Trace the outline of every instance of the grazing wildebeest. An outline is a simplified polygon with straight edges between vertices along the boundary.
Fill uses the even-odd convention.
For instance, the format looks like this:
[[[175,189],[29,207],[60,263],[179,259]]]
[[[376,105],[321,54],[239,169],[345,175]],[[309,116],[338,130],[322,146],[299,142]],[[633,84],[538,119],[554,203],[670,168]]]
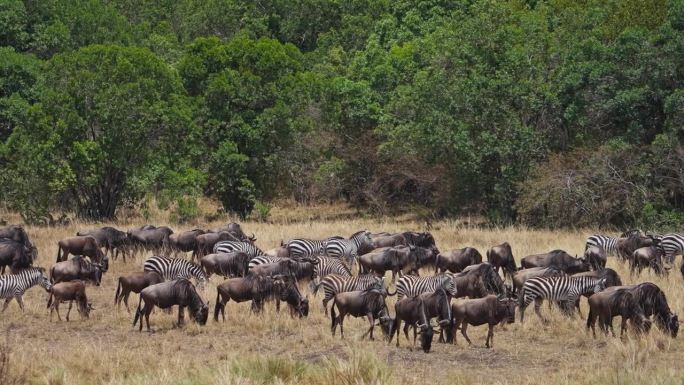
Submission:
[[[517,271],[517,267],[510,244],[507,242],[492,247],[486,252],[487,260],[495,269],[498,275],[499,268],[503,269],[505,275],[512,276]]]
[[[441,253],[437,255],[435,265],[438,272],[442,272],[449,271],[455,273],[461,272],[468,266],[482,263],[482,257],[477,249],[470,247],[463,248]]]
[[[130,312],[128,302],[129,296],[131,292],[140,293],[144,288],[164,281],[163,277],[156,272],[144,271],[146,272],[134,272],[124,276],[119,276],[117,289],[115,295],[115,305],[119,308],[122,299],[129,314]]]
[[[312,258],[302,258],[298,260],[288,258],[284,258],[274,262],[255,265],[253,264],[254,259],[250,262],[249,273],[256,275],[283,275],[287,276],[294,275],[297,280],[313,279],[314,265],[319,263],[318,259]],[[261,258],[270,258],[268,257],[258,257]]]
[[[319,283],[315,285],[313,292],[315,296],[320,287],[323,287],[324,295],[322,302],[326,317],[328,314],[327,304],[338,293],[364,290],[377,284],[382,285],[382,279],[373,274],[361,274],[357,276],[351,276],[335,274],[330,274],[321,279]]]
[[[226,231],[220,231],[222,232],[200,234],[196,238],[196,248],[195,255],[200,258],[205,255],[206,255],[212,251],[217,243],[223,241],[240,241],[233,233]]]
[[[661,246],[649,246],[640,248],[634,251],[629,261],[631,275],[635,273],[640,274],[644,268],[650,268],[658,275],[663,275],[669,272],[663,262],[663,257],[665,256],[665,252]]]
[[[50,268],[50,279],[52,283],[56,283],[74,280],[91,280],[96,286],[100,285],[102,274],[102,269],[101,265],[96,263],[88,261],[80,255],[69,260],[57,263]]]
[[[276,303],[277,309],[279,311],[279,302],[282,301],[286,302],[290,311],[291,316],[308,317],[309,307],[308,295],[307,297],[302,296],[297,285],[296,277],[285,278],[282,288],[280,288],[279,299]]]
[[[77,236],[59,240],[58,245],[57,262],[67,261],[69,254],[84,256],[89,257],[94,262],[102,265],[103,269],[103,273],[107,271],[108,263],[108,259],[102,252],[95,238],[91,236]]]
[[[426,314],[429,320],[436,317],[440,330],[440,342],[444,342],[444,334],[447,340],[451,339],[452,326],[451,301],[452,296],[448,291],[443,288],[440,288],[430,294],[429,292],[420,294],[420,298],[423,300]],[[415,333],[415,325],[413,325],[414,331]]]
[[[249,255],[243,252],[237,251],[238,252],[208,254],[200,258],[200,264],[206,273],[208,278],[213,274],[225,277],[244,277],[248,271],[248,264],[251,258]]]
[[[649,331],[651,326],[651,322],[644,314],[643,308],[632,293],[628,290],[621,290],[619,285],[614,291],[606,291],[594,294],[589,299],[589,305],[590,309],[587,321],[587,331],[590,327],[593,333],[593,337],[596,338],[595,323],[598,316],[600,329],[607,334],[609,328],[614,337],[615,335],[612,323],[613,317],[618,316],[622,317],[620,338],[622,338],[626,329],[628,320],[631,320],[636,332],[640,333]]]
[[[411,298],[407,297],[396,302],[395,307],[396,316],[391,329],[393,332],[390,336],[389,342],[390,344],[395,332],[397,336],[396,346],[399,347],[401,321],[406,322],[403,329],[406,339],[409,340],[408,331],[409,327],[413,326],[413,347],[415,349],[416,337],[419,332],[421,336],[421,348],[426,354],[430,351],[434,333],[430,323],[430,319],[427,314],[424,301],[421,296]],[[416,331],[420,328],[420,332]]]
[[[61,321],[61,317],[59,311],[59,304],[62,302],[70,302],[66,316],[66,321],[69,322],[69,315],[74,301],[76,301],[78,311],[82,318],[88,318],[90,311],[94,309],[88,301],[86,293],[86,287],[84,282],[80,280],[73,280],[66,282],[61,282],[53,285],[50,291],[50,296],[47,303],[47,308],[50,308],[50,321],[52,321],[53,310],[57,312],[58,320]]]
[[[228,232],[232,234],[239,241],[245,242],[254,243],[257,239],[254,234],[248,237],[241,228],[240,224],[232,222],[225,226],[218,228],[210,230],[212,232],[217,233],[224,232]]]
[[[436,245],[435,240],[431,233],[427,232],[417,232],[409,231],[401,233],[409,244],[426,248],[431,248],[436,249]]]
[[[2,274],[4,274],[6,266],[10,266],[10,271],[15,272],[32,266],[33,262],[37,255],[37,251],[35,247],[31,246],[27,246],[22,243],[9,239],[0,239],[0,265],[2,268]]]
[[[109,255],[113,250],[114,252],[113,258],[117,260],[119,252],[121,252],[125,261],[127,255],[129,239],[126,232],[117,229],[109,226],[106,226],[101,228],[87,231],[80,231],[75,234],[78,236],[91,236],[95,238],[100,248],[105,247],[105,255]]]
[[[621,238],[617,240],[616,247],[618,256],[624,261],[628,261],[632,256],[635,250],[643,247],[654,246],[658,246],[661,241],[651,236],[643,236],[639,234],[634,234],[630,236],[625,238]]]
[[[164,282],[149,286],[141,291],[140,296],[139,303],[134,320],[133,327],[140,318],[140,326],[139,330],[142,331],[143,315],[147,324],[147,330],[150,331],[149,316],[155,306],[165,310],[175,305],[179,305],[178,320],[178,326],[182,326],[184,322],[184,318],[185,308],[188,307],[193,318],[199,325],[205,325],[208,317],[208,304],[203,301],[197,292],[194,286],[188,279],[180,278],[175,280]],[[144,309],[142,304],[144,300]]]
[[[244,277],[232,278],[227,280],[217,286],[217,297],[214,312],[214,320],[218,321],[219,312],[222,316],[224,322],[225,320],[225,309],[226,303],[232,300],[238,303],[248,301],[252,301],[251,311],[255,312],[259,312],[263,309],[263,305],[266,300],[273,298],[278,295],[284,283],[281,277],[276,277],[250,274]]]
[[[38,284],[42,286],[45,290],[49,292],[52,286],[45,274],[45,269],[38,267],[32,267],[17,271],[16,273],[0,276],[0,298],[6,299],[1,312],[4,312],[12,299],[16,299],[22,312],[24,311],[23,296],[26,290]]]
[[[392,327],[393,321],[390,317],[385,301],[386,291],[379,282],[362,291],[354,291],[339,293],[335,295],[331,309],[331,316],[332,322],[331,331],[334,337],[336,328],[339,323],[341,336],[344,339],[343,328],[344,319],[347,314],[357,317],[367,317],[370,326],[368,330],[363,334],[362,338],[369,334],[372,341],[374,339],[373,330],[375,326],[375,320],[379,320],[383,334],[387,337],[392,336]],[[337,307],[340,315],[336,315],[335,307]]]
[[[132,246],[136,247],[136,252],[143,250],[152,251],[158,254],[169,249],[170,243],[169,236],[173,234],[173,230],[166,226],[137,229],[132,229],[127,232],[128,237]]]
[[[514,323],[516,301],[508,298],[501,299],[494,295],[489,295],[483,298],[472,299],[452,304],[452,315],[454,319],[453,326],[454,343],[456,343],[455,332],[459,325],[463,336],[469,344],[472,344],[466,332],[468,325],[476,326],[488,324],[489,328],[485,346],[489,348],[493,347],[493,338],[494,326],[502,322]]]
[[[527,256],[522,259],[521,262],[522,267],[526,269],[534,267],[555,267],[563,271],[568,274],[572,274],[590,270],[589,264],[582,258],[575,258],[562,250],[554,250],[547,253]]]
[[[671,311],[664,293],[658,286],[650,282],[647,282],[636,285],[606,288],[606,291],[609,292],[621,290],[628,290],[633,294],[637,302],[642,306],[645,316],[648,317],[655,315],[655,323],[658,328],[669,333],[672,338],[676,337],[678,332],[679,326],[678,316]]]
[[[174,233],[169,236],[169,240],[171,251],[175,253],[181,252],[185,253],[188,252],[192,252],[191,260],[195,260],[197,249],[197,242],[196,237],[206,233],[206,231],[202,229],[194,229],[178,233]]]
[[[607,261],[607,257],[605,251],[599,246],[590,246],[585,249],[584,255],[584,259],[589,265],[592,270],[600,270],[605,268]]]
[[[431,253],[431,250],[425,248],[409,245],[411,246],[399,246],[385,249],[378,252],[366,254],[359,257],[360,273],[364,273],[373,272],[380,276],[384,276],[386,271],[392,271],[392,281],[394,283],[398,272],[401,277],[403,270],[409,273],[417,271],[419,254]]]

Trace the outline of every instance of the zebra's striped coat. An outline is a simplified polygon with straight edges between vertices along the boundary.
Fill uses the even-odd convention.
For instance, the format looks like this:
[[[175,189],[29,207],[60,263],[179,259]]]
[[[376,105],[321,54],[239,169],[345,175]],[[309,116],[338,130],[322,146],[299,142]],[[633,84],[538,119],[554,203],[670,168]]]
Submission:
[[[213,253],[228,253],[232,252],[239,251],[243,252],[247,254],[252,258],[266,255],[262,250],[252,243],[247,242],[233,241],[222,241],[215,244],[213,249]]]
[[[188,279],[193,278],[197,280],[200,288],[203,288],[207,281],[206,275],[200,266],[181,258],[174,258],[162,256],[154,256],[147,259],[144,263],[143,270],[148,271],[157,272],[165,281],[174,280],[180,278]]]
[[[453,279],[453,274],[449,273],[440,273],[433,276],[421,277],[413,275],[403,275],[396,283],[397,298],[400,300],[404,297],[414,297],[424,293],[434,292],[436,290],[443,288],[450,295],[455,297],[457,293],[456,285]]]
[[[320,287],[323,287],[324,293],[324,297],[322,301],[326,316],[328,315],[327,303],[337,294],[342,292],[357,291],[365,290],[374,285],[383,284],[383,279],[372,274],[364,274],[357,276],[346,277],[335,274],[331,274],[321,279],[321,281],[314,287],[314,296]]]
[[[520,296],[520,319],[523,323],[525,309],[533,301],[535,301],[535,311],[540,318],[544,320],[539,311],[544,298],[557,303],[564,303],[566,311],[570,312],[574,309],[574,305],[581,295],[599,292],[606,288],[606,279],[584,276],[575,277],[573,276],[552,276],[550,277],[537,277],[528,279],[524,284]]]
[[[34,267],[29,268],[23,269],[16,273],[0,276],[0,297],[5,299],[2,310],[4,312],[13,298],[16,299],[22,311],[24,310],[22,295],[30,288],[36,285],[41,285],[46,291],[50,291],[52,286],[44,272],[44,269]]]
[[[680,233],[670,233],[662,236],[660,245],[663,249],[665,253],[665,258],[670,264],[674,262],[676,255],[684,255],[684,234]]]

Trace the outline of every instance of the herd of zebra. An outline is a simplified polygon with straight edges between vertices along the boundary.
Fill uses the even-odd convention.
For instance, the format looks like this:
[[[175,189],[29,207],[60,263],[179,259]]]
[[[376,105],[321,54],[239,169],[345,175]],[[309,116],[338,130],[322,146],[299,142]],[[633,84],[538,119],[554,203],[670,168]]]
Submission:
[[[144,261],[142,270],[119,277],[114,304],[124,303],[129,312],[128,299],[131,292],[140,294],[134,321],[142,331],[144,318],[150,331],[149,315],[154,307],[167,308],[178,305],[178,323],[182,325],[186,307],[197,323],[206,324],[209,314],[209,303],[204,301],[191,281],[195,281],[201,293],[214,273],[225,278],[218,286],[213,319],[225,318],[225,306],[228,301],[251,302],[251,310],[259,314],[266,302],[274,301],[279,311],[281,301],[286,303],[293,316],[306,317],[309,312],[309,295],[301,295],[302,284],[308,282],[311,295],[323,291],[322,304],[327,317],[329,301],[333,336],[338,325],[342,336],[345,315],[368,318],[370,339],[377,323],[390,342],[395,334],[399,345],[399,328],[403,320],[405,338],[412,327],[414,345],[419,334],[422,349],[429,352],[434,328],[440,328],[440,341],[455,342],[457,329],[470,344],[466,331],[468,325],[489,325],[486,346],[493,346],[493,327],[501,322],[514,322],[516,307],[523,322],[525,309],[534,301],[536,314],[547,323],[540,311],[543,299],[557,305],[567,315],[573,314],[583,296],[590,300],[586,329],[593,329],[596,319],[604,332],[612,331],[612,318],[619,315],[622,319],[621,336],[630,322],[635,332],[648,332],[652,322],[675,338],[679,325],[678,317],[669,307],[664,293],[653,283],[624,286],[618,274],[606,266],[606,256],[615,256],[630,263],[633,272],[641,271],[640,266],[651,267],[658,273],[665,273],[684,249],[684,234],[651,235],[633,229],[615,238],[596,234],[588,238],[583,257],[573,257],[561,249],[521,258],[519,268],[507,241],[487,249],[485,262],[479,251],[471,247],[441,252],[430,232],[372,233],[363,229],[348,237],[334,236],[320,240],[299,238],[290,240],[271,250],[263,251],[256,245],[256,236],[246,236],[239,224],[231,223],[224,227],[208,230],[198,229],[177,233],[165,226],[144,226],[124,232],[111,227],[82,232],[58,242],[57,262],[49,270],[49,279],[44,268],[33,266],[37,251],[22,226],[10,226],[0,230],[0,262],[4,275],[0,276],[0,296],[5,299],[3,313],[13,297],[24,310],[22,294],[32,286],[40,285],[51,295],[47,306],[60,317],[58,303],[69,302],[68,318],[73,301],[82,317],[87,317],[93,306],[88,302],[84,281],[99,286],[102,275],[108,271],[109,259],[133,257],[146,250],[156,254]],[[387,297],[397,295],[393,316],[386,302]],[[387,271],[392,271],[392,280],[387,286],[384,278]],[[10,267],[10,274],[4,274],[5,265]]]

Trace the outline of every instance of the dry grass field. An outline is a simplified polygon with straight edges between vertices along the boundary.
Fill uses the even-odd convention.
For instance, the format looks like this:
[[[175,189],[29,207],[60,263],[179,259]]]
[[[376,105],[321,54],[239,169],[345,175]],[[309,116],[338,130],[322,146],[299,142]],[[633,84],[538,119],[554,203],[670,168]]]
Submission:
[[[121,274],[142,269],[143,258],[123,264],[122,260],[112,261],[100,287],[88,287],[88,294],[96,309],[88,320],[82,320],[74,310],[71,322],[48,321],[45,290],[36,286],[25,295],[26,311],[22,314],[15,302],[0,317],[0,330],[5,331],[6,373],[0,372],[0,385],[25,384],[271,384],[553,384],[599,383],[604,384],[684,384],[684,336],[673,340],[654,328],[648,336],[621,339],[601,336],[596,340],[585,332],[585,318],[566,319],[554,311],[550,325],[541,324],[530,307],[524,326],[518,323],[496,328],[493,350],[484,348],[486,326],[467,329],[475,345],[469,347],[458,334],[458,345],[433,344],[433,352],[412,351],[402,336],[400,349],[381,341],[359,340],[367,321],[350,318],[345,322],[346,340],[330,336],[330,320],[324,317],[319,297],[313,298],[310,316],[306,319],[292,319],[287,312],[276,313],[273,304],[268,304],[265,314],[257,316],[250,313],[248,304],[228,303],[226,323],[212,321],[213,307],[216,295],[215,287],[222,279],[214,276],[202,296],[210,302],[212,312],[207,326],[201,327],[189,322],[184,329],[173,328],[176,315],[157,311],[150,317],[155,333],[140,332],[132,327],[132,315],[113,306],[116,279]],[[341,210],[322,216],[300,208],[295,222],[287,209],[273,209],[272,223],[243,222],[244,230],[258,234],[257,244],[263,249],[272,248],[282,240],[297,236],[322,237],[334,234],[348,235],[360,229],[379,231],[422,230],[425,224],[404,218],[386,219],[369,219]],[[574,232],[536,231],[513,227],[484,229],[457,222],[434,222],[432,231],[441,250],[472,246],[484,253],[489,246],[505,241],[510,241],[517,260],[526,255],[560,248],[579,255],[591,230]],[[100,225],[76,223],[65,227],[49,228],[27,227],[29,234],[39,250],[38,265],[48,268],[55,262],[57,241],[80,230]],[[617,270],[625,283],[653,281],[664,290],[673,311],[684,315],[684,283],[678,271],[662,279],[646,272],[639,277],[630,277],[627,268],[611,258],[607,264]],[[143,224],[142,219],[130,219],[112,225],[125,228]],[[216,226],[217,222],[172,227],[178,231],[200,226]],[[134,293],[130,304],[137,305],[137,297]],[[583,299],[582,310],[586,317],[587,305]],[[548,315],[551,311],[545,305],[542,310]],[[160,225],[164,220],[149,220]],[[395,299],[390,299],[391,312]]]

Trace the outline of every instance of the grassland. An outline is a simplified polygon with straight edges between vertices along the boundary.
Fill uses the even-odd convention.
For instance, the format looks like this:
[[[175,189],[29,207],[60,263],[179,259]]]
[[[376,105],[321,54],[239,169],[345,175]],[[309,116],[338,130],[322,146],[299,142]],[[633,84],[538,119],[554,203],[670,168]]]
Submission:
[[[5,374],[0,364],[1,385],[24,384],[350,384],[565,384],[590,383],[613,384],[683,384],[684,380],[681,361],[684,356],[684,338],[671,339],[655,329],[646,337],[631,336],[626,340],[601,336],[596,340],[586,333],[583,318],[567,319],[554,312],[551,324],[543,325],[531,311],[524,325],[517,323],[496,330],[493,350],[484,348],[486,327],[468,328],[474,346],[467,346],[461,337],[456,345],[433,344],[433,352],[412,351],[402,336],[400,349],[381,341],[360,340],[366,320],[349,319],[345,322],[346,340],[330,337],[330,320],[324,317],[320,297],[312,299],[311,315],[306,320],[292,319],[287,312],[277,313],[271,304],[261,316],[250,314],[248,304],[228,303],[226,323],[209,322],[204,328],[191,323],[181,330],[173,327],[174,315],[156,311],[151,318],[155,333],[139,332],[131,326],[132,318],[125,309],[117,310],[113,304],[116,280],[121,274],[142,269],[143,257],[125,264],[121,260],[113,262],[100,287],[88,287],[88,293],[96,309],[88,320],[80,320],[74,311],[71,322],[49,322],[45,306],[47,295],[39,286],[25,294],[26,311],[22,314],[15,302],[0,318],[0,330],[7,331],[5,345],[10,349]],[[357,213],[340,210],[321,216],[315,210],[297,209],[295,215],[287,209],[275,209],[272,214],[272,223],[244,222],[243,228],[258,235],[257,245],[265,249],[278,245],[280,240],[296,236],[322,237],[334,234],[348,235],[362,228],[378,231],[421,230],[425,224],[408,218],[378,219],[363,218]],[[590,231],[535,231],[522,228],[476,228],[463,222],[441,221],[433,223],[432,231],[441,250],[472,246],[483,252],[490,246],[506,240],[512,244],[515,258],[556,248],[579,254]],[[39,249],[38,265],[50,267],[55,261],[57,241],[93,224],[76,223],[63,227],[47,228],[27,227],[29,234]],[[663,279],[646,272],[639,277],[630,277],[627,268],[610,258],[608,264],[619,272],[626,283],[653,281],[664,290],[674,311],[681,314],[684,303],[684,288],[678,271]],[[204,293],[213,310],[215,286],[222,279],[214,277]],[[141,218],[129,217],[114,226],[126,228],[144,223]],[[215,222],[172,227],[177,231],[200,226],[219,225]],[[586,316],[587,306],[583,300],[582,311]],[[137,296],[133,295],[131,302],[137,304]]]

